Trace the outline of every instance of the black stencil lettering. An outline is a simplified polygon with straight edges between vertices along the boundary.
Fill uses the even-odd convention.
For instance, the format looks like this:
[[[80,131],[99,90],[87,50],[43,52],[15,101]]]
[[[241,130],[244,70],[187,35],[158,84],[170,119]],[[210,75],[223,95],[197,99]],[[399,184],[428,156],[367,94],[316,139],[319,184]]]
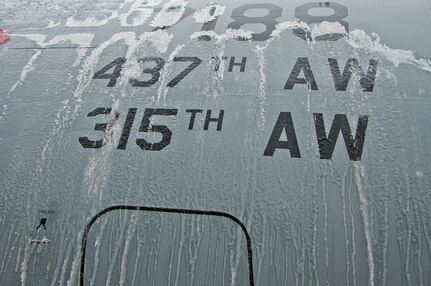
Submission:
[[[367,92],[372,92],[373,91],[376,75],[378,64],[378,59],[370,59],[368,68],[366,76],[357,59],[352,58],[348,59],[342,75],[341,75],[337,59],[333,58],[327,58],[331,69],[336,91],[345,91],[352,75],[353,71],[357,73],[360,79],[360,84],[363,90]]]
[[[202,60],[201,60],[197,57],[174,57],[173,61],[178,61],[182,62],[191,61],[193,62],[184,70],[167,84],[168,87],[173,87],[175,86],[192,71],[198,66],[201,64]]]
[[[318,90],[317,84],[316,82],[308,60],[308,58],[303,58],[301,57],[297,59],[297,60],[285,85],[284,89],[293,89],[294,85],[297,84],[307,84],[309,89],[312,90]],[[298,78],[299,75],[302,69],[303,73],[304,71],[305,78]]]
[[[200,109],[187,109],[186,111],[187,113],[191,113],[188,129],[188,130],[192,130],[193,129],[196,116],[197,113],[201,113],[204,111]]]
[[[147,62],[152,61],[156,63],[156,66],[150,69],[144,69],[143,72],[145,74],[149,74],[153,77],[150,80],[146,81],[140,81],[134,78],[129,79],[129,83],[134,87],[148,87],[152,85],[158,81],[160,76],[160,71],[164,66],[165,62],[163,59],[155,57],[146,57],[138,60],[138,62],[144,63]]]
[[[137,108],[130,108],[125,121],[120,139],[117,149],[121,149],[122,150],[126,149],[129,137],[133,124],[137,110]]]
[[[349,30],[349,26],[347,22],[342,20],[348,16],[348,8],[340,4],[333,2],[310,2],[300,6],[295,9],[295,15],[298,19],[307,23],[307,24],[320,23],[325,21],[330,22],[337,22],[341,24],[345,29],[348,34]],[[341,33],[329,33],[327,34],[321,35],[314,38],[314,40],[319,41],[335,41],[345,36],[345,34]],[[317,8],[329,8],[333,10],[333,14],[328,16],[314,16],[309,14],[309,10]],[[311,34],[309,31],[302,28],[296,28],[292,31],[295,35],[305,40],[312,40]]]
[[[118,78],[121,74],[122,68],[125,62],[126,62],[126,58],[122,57],[119,57],[95,73],[93,77],[95,79],[109,79],[108,85],[106,86],[110,87],[114,87],[116,84]],[[111,74],[107,74],[106,72],[113,68],[114,67],[115,67],[113,72]]]
[[[220,131],[222,128],[223,119],[224,115],[224,110],[220,110],[219,113],[219,117],[217,118],[211,118],[211,110],[207,110],[206,117],[204,125],[204,130],[208,130],[209,124],[211,122],[217,122],[217,131]]]
[[[104,139],[104,138],[100,140],[94,141],[91,140],[87,137],[79,137],[79,141],[81,145],[85,148],[100,148],[106,143]],[[111,127],[118,118],[120,114],[116,112],[115,115],[114,119],[110,121],[107,123],[100,123],[96,124],[94,130],[97,131],[101,131],[105,133],[109,127]],[[94,117],[98,115],[105,115],[110,114],[112,109],[110,108],[99,107],[90,112],[87,116],[88,117]]]
[[[240,72],[244,72],[245,70],[246,65],[247,57],[242,57],[242,61],[240,63],[236,63],[235,61],[235,57],[231,57],[228,70],[230,72],[234,71],[233,70],[234,66],[239,66],[240,68]]]
[[[213,57],[211,58],[215,60],[215,64],[214,71],[218,71],[220,69],[220,65],[223,59],[224,60],[228,58],[225,56],[221,56],[223,57]]]
[[[314,120],[321,159],[331,159],[340,130],[341,131],[347,150],[350,161],[360,161],[365,140],[366,130],[368,122],[368,115],[363,115],[359,116],[355,138],[353,138],[349,123],[345,114],[336,114],[327,138],[322,114],[316,113],[314,115]]]
[[[218,18],[218,16],[213,20],[203,24],[201,31],[214,31]],[[208,35],[203,35],[199,37],[198,40],[203,41],[210,41],[211,39],[212,38]],[[212,6],[210,10],[210,16],[213,16],[216,10],[216,6]]]
[[[46,230],[46,226],[47,218],[42,218],[41,217],[40,222],[36,229],[37,230],[41,227],[43,227],[44,230]]]
[[[137,145],[143,150],[159,151],[169,145],[171,140],[172,134],[171,130],[165,125],[154,125],[150,126],[150,120],[152,116],[161,115],[167,115],[165,116],[173,115],[177,115],[177,109],[152,109],[146,108],[144,114],[139,131],[142,132],[158,132],[162,134],[162,139],[160,142],[154,143],[147,142],[145,139],[136,139]]]
[[[237,8],[232,11],[232,15],[231,18],[235,20],[229,24],[227,28],[236,29],[240,29],[244,25],[250,23],[259,23],[265,25],[266,29],[264,32],[252,35],[252,41],[264,41],[270,38],[271,33],[275,30],[275,27],[278,22],[274,19],[281,17],[282,12],[282,8],[273,4],[267,3],[263,3],[261,4],[246,4]],[[264,9],[268,10],[268,14],[264,16],[258,17],[247,17],[245,14],[246,11],[253,9]],[[239,38],[238,40],[247,40]]]
[[[300,158],[300,152],[293,123],[292,118],[290,112],[280,112],[279,116],[273,130],[264,152],[264,156],[273,156],[276,149],[289,149],[291,157],[296,158]],[[287,141],[280,141],[281,133],[285,130],[287,137]]]

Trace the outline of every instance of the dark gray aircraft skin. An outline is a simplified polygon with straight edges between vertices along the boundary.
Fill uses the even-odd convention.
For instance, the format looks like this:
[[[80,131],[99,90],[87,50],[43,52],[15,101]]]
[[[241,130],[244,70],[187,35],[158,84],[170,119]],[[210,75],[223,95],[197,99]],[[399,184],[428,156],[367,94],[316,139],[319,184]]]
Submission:
[[[303,0],[202,1],[194,0],[44,0],[22,1],[7,0],[0,3],[0,147],[0,285],[303,285],[396,286],[431,285],[431,130],[429,116],[431,108],[431,1],[420,0],[308,2]]]

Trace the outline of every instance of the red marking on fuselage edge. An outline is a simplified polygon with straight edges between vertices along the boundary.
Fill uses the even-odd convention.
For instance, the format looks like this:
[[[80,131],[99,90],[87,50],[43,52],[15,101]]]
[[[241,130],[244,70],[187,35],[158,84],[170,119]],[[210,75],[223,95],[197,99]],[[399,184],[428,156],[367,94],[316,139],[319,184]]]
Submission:
[[[3,44],[4,44],[10,41],[11,39],[8,35],[7,36],[1,28],[0,31],[0,45]]]

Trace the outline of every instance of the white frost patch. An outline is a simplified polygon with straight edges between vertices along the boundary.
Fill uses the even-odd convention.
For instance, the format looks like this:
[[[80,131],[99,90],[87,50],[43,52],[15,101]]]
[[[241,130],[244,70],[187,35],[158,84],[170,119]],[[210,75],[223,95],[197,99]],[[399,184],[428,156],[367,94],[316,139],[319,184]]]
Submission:
[[[373,53],[380,54],[395,65],[397,68],[399,64],[403,63],[415,65],[423,70],[431,72],[431,61],[427,59],[419,59],[415,58],[413,51],[404,50],[398,49],[392,49],[381,43],[380,37],[376,34],[372,32],[371,36],[367,34],[362,30],[355,30],[350,32],[346,42],[355,49],[362,49],[367,50]]]
[[[50,41],[46,45],[58,44],[60,43],[69,41],[80,46],[90,46],[94,36],[93,34],[85,33],[75,33],[73,34],[59,35],[55,37]]]
[[[135,9],[131,10],[127,13],[123,14],[120,15],[120,22],[123,27],[134,27],[142,25],[148,20],[153,12],[153,9],[147,8],[143,9]],[[128,21],[131,20],[131,22]]]
[[[146,2],[146,6],[156,6],[162,3],[164,1],[162,0],[147,0]]]
[[[310,32],[311,37],[313,40],[317,37],[333,33],[346,35],[345,40],[354,50],[365,50],[382,56],[391,62],[397,67],[402,63],[413,65],[425,71],[431,72],[431,60],[416,58],[414,51],[395,49],[391,49],[381,42],[380,38],[376,33],[372,33],[369,36],[364,30],[354,30],[348,33],[346,31],[344,27],[339,22],[323,22],[319,25],[314,26],[311,30],[306,22],[289,21],[287,22],[283,22],[276,25],[276,29],[271,34],[272,37],[278,37],[286,30],[292,30],[298,28],[300,28]]]
[[[210,22],[214,20],[225,12],[225,6],[217,4],[212,4],[200,10],[195,12],[193,16],[197,23],[206,23]]]
[[[164,30],[156,30],[158,31],[147,32],[143,33],[140,37],[139,35],[139,41],[138,45],[142,44],[143,43],[149,43],[160,52],[162,53],[166,52],[173,37],[173,35]]]
[[[309,32],[313,40],[318,37],[329,34],[347,34],[346,30],[340,23],[336,22],[331,22],[325,21],[315,26],[311,29],[307,23],[303,22],[291,21],[286,21],[288,22],[283,22],[276,25],[276,29],[270,35],[274,37],[280,36],[281,33],[286,30],[291,30],[299,28]]]
[[[124,27],[133,27],[142,25],[149,19],[153,12],[153,8],[146,8],[147,5],[146,0],[136,0],[131,6],[127,13],[123,13],[119,15],[121,25]]]
[[[50,20],[49,19],[49,24],[44,28],[47,29],[52,28],[57,26],[61,24],[61,22],[59,22],[55,23],[54,21]]]
[[[236,39],[242,38],[243,39],[250,40],[252,37],[252,32],[240,29],[234,29],[228,28],[224,34],[218,34],[213,31],[202,31],[193,33],[190,38],[194,39],[198,38],[202,36],[209,36],[214,38],[219,41],[221,40]]]
[[[299,28],[309,30],[309,27],[307,23],[303,22],[291,21],[286,21],[288,22],[283,22],[276,24],[276,29],[271,33],[271,37],[276,37],[280,36],[283,31],[288,30],[292,30],[296,28]]]
[[[171,1],[165,4],[164,4],[162,9],[154,18],[151,24],[151,26],[156,27],[167,27],[172,26],[178,22],[181,18],[185,10],[185,8],[188,3],[187,1],[181,0],[171,0]]]
[[[106,18],[102,19],[97,19],[94,17],[90,17],[86,18],[83,20],[77,20],[72,16],[68,18],[65,24],[66,27],[99,27],[104,25],[108,23],[109,21],[118,17],[118,11],[112,11],[110,16]]]
[[[30,240],[30,243],[33,244],[48,244],[52,242],[46,237],[43,237],[41,240],[35,239]]]
[[[162,3],[164,1],[162,0],[138,0],[137,2],[142,3],[141,7],[151,7],[156,6]],[[132,2],[136,3],[136,1],[137,0],[126,0],[125,3],[132,3]]]
[[[69,17],[66,22],[65,26],[70,27],[96,27],[105,25],[108,21],[108,19],[98,20],[96,18],[92,17],[87,18],[84,20],[76,20],[72,17]]]
[[[228,28],[225,33],[221,35],[223,39],[236,39],[240,38],[250,40],[252,37],[252,32],[240,29],[234,29]]]
[[[344,27],[338,22],[330,22],[324,21],[318,25],[314,26],[312,30],[311,31],[311,35],[313,39],[317,37],[329,34],[335,34],[333,33],[340,34],[347,34],[347,32]]]

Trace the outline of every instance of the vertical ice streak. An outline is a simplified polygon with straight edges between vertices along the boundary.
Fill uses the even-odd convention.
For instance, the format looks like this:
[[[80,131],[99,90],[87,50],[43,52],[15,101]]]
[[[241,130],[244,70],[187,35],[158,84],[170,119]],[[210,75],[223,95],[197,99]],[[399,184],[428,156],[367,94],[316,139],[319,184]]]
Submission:
[[[356,261],[355,263],[356,255],[356,241],[355,236],[356,238],[355,225],[355,220],[354,205],[355,207],[354,201],[352,197],[352,190],[349,190],[348,195],[349,214],[351,219],[351,239],[352,249],[351,256],[352,266],[352,270],[353,286],[356,286],[356,280],[357,282],[356,275]]]
[[[136,214],[132,214],[131,217],[129,224],[128,222],[126,241],[124,246],[123,253],[121,261],[121,265],[120,278],[119,285],[122,286],[127,285],[126,282],[126,275],[127,269],[126,264],[128,260],[128,257],[130,246],[131,241],[134,236],[136,228]]]
[[[64,260],[62,262],[61,272],[59,282],[60,285],[64,285],[65,283],[63,282],[65,282],[68,269],[67,270],[72,254],[73,250],[74,252],[74,248],[73,244],[69,243],[68,243],[66,247],[65,253],[66,253]]]
[[[365,185],[363,181],[364,180],[365,172],[363,164],[359,161],[353,162],[353,166],[355,174],[356,184],[358,191],[359,197],[360,209],[364,226],[365,237],[367,246],[367,258],[369,270],[369,275],[368,286],[374,286],[374,263],[372,237],[370,226],[369,216],[368,203]]]
[[[266,95],[265,88],[266,84],[265,67],[265,60],[264,53],[269,43],[267,41],[267,45],[262,47],[261,46],[257,46],[255,50],[256,56],[257,56],[259,72],[259,82],[258,99],[258,103],[260,111],[260,117],[258,121],[258,124],[259,128],[263,128],[263,127],[265,123],[265,109],[264,105],[266,100]]]
[[[383,238],[384,238],[383,245],[382,257],[383,265],[382,281],[382,285],[386,285],[387,275],[388,269],[387,264],[388,254],[387,256],[388,251],[389,239],[389,221],[388,216],[389,218],[389,213],[388,200],[384,200],[384,222],[383,231],[384,229]],[[388,181],[387,177],[386,176],[384,180],[385,184],[385,189],[387,189]]]
[[[238,274],[238,270],[240,261],[241,253],[242,235],[242,231],[239,227],[235,232],[234,237],[232,238],[235,242],[235,246],[236,246],[234,251],[231,251],[230,259],[231,269],[230,281],[231,285],[236,285]]]
[[[328,234],[328,206],[326,190],[326,182],[324,179],[322,182],[322,200],[324,208],[324,218],[323,235],[325,250],[325,265],[326,271],[328,274],[329,270],[329,255]],[[326,277],[326,285],[328,285],[329,284],[328,277]]]
[[[17,86],[22,84],[26,78],[28,73],[34,69],[34,66],[33,66],[38,57],[41,55],[42,51],[43,50],[37,50],[31,57],[27,63],[21,71],[20,77],[10,89],[8,92],[7,96],[9,97],[14,90],[15,90]]]
[[[411,191],[409,181],[405,173],[406,187],[405,201],[405,205],[402,211],[405,221],[407,234],[406,241],[405,259],[404,264],[404,269],[406,280],[408,286],[413,286],[410,270],[410,260],[412,244],[413,229],[412,231],[413,224],[413,220],[411,210]]]
[[[142,247],[140,242],[138,241],[136,253],[137,258],[136,258],[133,269],[133,274],[131,282],[131,285],[136,285],[136,277],[139,272],[138,269],[139,264],[141,256],[141,249]],[[168,285],[170,285],[169,282]]]
[[[346,242],[345,246],[346,256],[346,269],[347,267],[346,274],[346,286],[349,286],[350,284],[349,274],[350,270],[350,266],[349,247],[349,241],[347,223],[347,219],[346,208],[348,207],[346,195],[346,180],[347,174],[346,174],[342,177],[341,188],[341,193],[343,204],[343,212],[342,210],[343,216],[343,221],[344,233]],[[327,285],[329,284],[327,280]],[[345,171],[348,172],[348,170]]]
[[[181,263],[182,255],[183,250],[185,241],[185,219],[183,216],[181,220],[180,237],[180,241],[178,245],[178,252],[177,263],[176,268],[177,266],[175,277],[175,281],[174,285],[179,285],[180,267]]]
[[[169,90],[169,88],[167,85],[169,78],[172,73],[173,69],[173,62],[174,58],[178,55],[185,46],[186,45],[178,45],[172,53],[170,54],[169,59],[160,75],[160,85],[157,92],[157,98],[154,100],[158,103],[160,103],[160,101],[164,102],[166,100],[166,96]]]
[[[5,251],[2,257],[2,261],[0,269],[0,273],[2,273],[6,271],[5,269],[9,269],[8,268],[10,262],[11,254],[6,251]],[[11,229],[9,232],[6,244],[5,249],[11,249],[11,245],[16,245],[18,238]],[[18,272],[19,270],[20,255],[22,251],[22,245],[20,245],[17,252],[18,252],[17,259],[15,267],[15,271]],[[5,219],[5,222],[10,223],[10,219]],[[2,225],[2,230],[4,229]]]
[[[106,227],[106,223],[105,221],[101,223],[100,230],[95,240],[95,246],[94,244],[95,252],[95,256],[93,261],[93,269],[94,269],[91,277],[89,280],[89,284],[92,286],[94,286],[95,285],[96,277],[98,269],[99,261],[99,256],[101,245],[101,241]]]
[[[265,123],[265,115],[266,89],[265,63],[266,65],[265,56],[265,51],[269,43],[268,41],[265,46],[257,46],[254,51],[257,57],[259,76],[259,84],[255,101],[256,105],[257,125],[254,131],[256,140],[252,149],[257,150],[261,141],[261,137]],[[263,262],[266,255],[267,255],[265,250],[267,238],[266,237],[266,231],[268,231],[267,217],[265,213],[261,213],[262,225],[260,233],[260,239],[259,246],[257,250],[258,256],[257,264],[258,270],[255,277],[256,283],[260,283],[263,267]],[[254,214],[254,210],[256,203],[256,196],[254,191],[253,191],[251,205],[252,205],[247,223],[247,228],[251,229],[252,225],[252,221]],[[258,161],[255,157],[253,160],[253,174],[252,178],[254,186],[248,189],[250,190],[255,190],[257,186],[256,180],[257,176]]]
[[[37,50],[31,57],[27,63],[23,68],[21,71],[20,77],[19,78],[9,90],[5,98],[10,98],[12,93],[14,92],[16,88],[24,82],[27,77],[28,73],[32,71],[34,69],[34,65],[39,56],[42,54],[42,50]],[[0,116],[0,125],[6,115],[6,113],[8,106],[4,104],[2,113]],[[1,103],[1,98],[0,101]]]
[[[28,268],[28,263],[30,259],[31,246],[30,241],[27,241],[25,245],[23,261],[22,262],[20,272],[21,272],[20,277],[21,285],[24,286],[26,285],[26,281]]]
[[[211,75],[209,87],[213,89],[207,88],[204,89],[204,94],[208,94],[212,93],[212,97],[215,98],[224,93],[224,85],[223,81],[226,65],[224,59],[227,41],[232,40],[240,39],[251,40],[251,32],[238,29],[234,29],[228,28],[225,33],[219,35],[212,31],[206,31],[196,32],[191,35],[190,39],[198,39],[202,36],[209,36],[215,38],[216,41],[214,45],[212,57],[215,63],[216,68],[213,70],[216,71],[215,76]],[[208,66],[210,69],[210,62]]]

